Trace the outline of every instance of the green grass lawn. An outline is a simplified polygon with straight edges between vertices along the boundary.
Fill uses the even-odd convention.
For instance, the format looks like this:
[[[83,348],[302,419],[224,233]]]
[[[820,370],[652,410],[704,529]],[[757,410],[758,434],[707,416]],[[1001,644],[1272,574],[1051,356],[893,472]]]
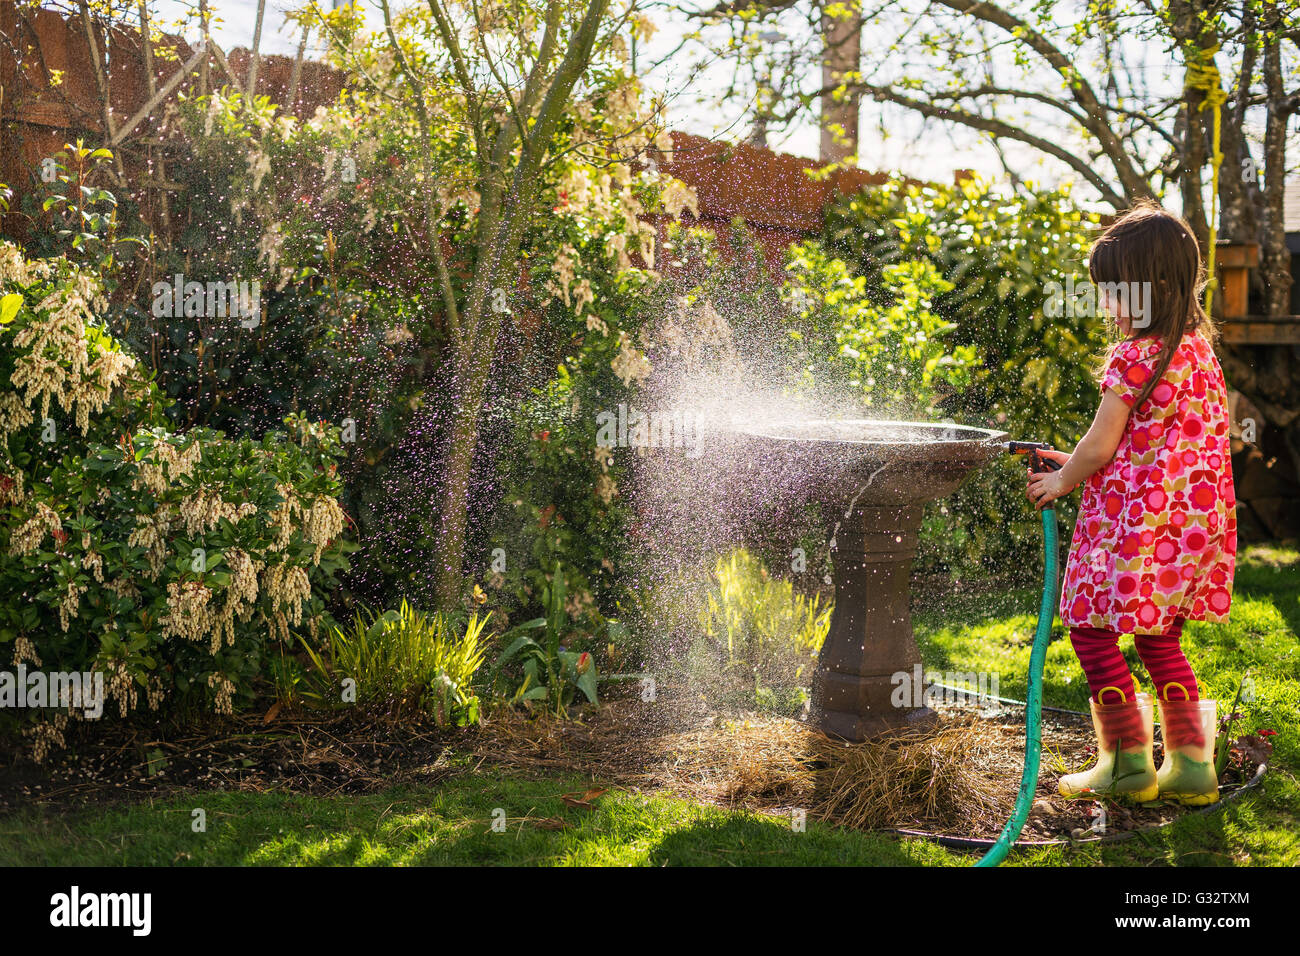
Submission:
[[[291,794],[202,793],[155,802],[63,812],[34,807],[0,819],[0,865],[410,865],[429,864],[598,865],[968,865],[977,855],[952,852],[927,842],[858,833],[808,821],[805,832],[796,832],[789,819],[703,807],[678,799],[613,791],[593,801],[590,809],[566,805],[560,794],[584,790],[589,782],[571,777],[537,780],[479,771],[456,773],[435,785],[361,796],[315,797]],[[1231,624],[1188,626],[1188,652],[1206,695],[1229,703],[1247,666],[1255,676],[1256,699],[1244,705],[1244,731],[1268,727],[1278,731],[1272,768],[1261,788],[1215,813],[1189,816],[1167,829],[1113,845],[1014,852],[1007,865],[1300,865],[1300,788],[1293,777],[1299,758],[1295,734],[1300,718],[1300,553],[1293,549],[1255,548],[1240,562]],[[959,595],[918,615],[917,630],[927,667],[946,670],[999,672],[1003,696],[1022,696],[1037,597],[1029,592],[970,597]],[[1086,709],[1087,690],[1067,640],[1057,640],[1048,652],[1044,699],[1055,706]],[[193,832],[194,809],[206,814],[206,832]],[[1126,650],[1139,680],[1146,678],[1130,645]]]
[[[1300,762],[1296,734],[1300,716],[1300,549],[1258,546],[1243,553],[1236,574],[1231,620],[1227,625],[1188,624],[1183,646],[1197,675],[1203,698],[1219,699],[1221,715],[1231,705],[1243,675],[1250,669],[1255,700],[1238,705],[1245,718],[1235,726],[1235,735],[1266,728],[1278,732],[1269,771],[1259,790],[1215,813],[1189,817],[1156,834],[1143,836],[1099,850],[1095,847],[1017,853],[1013,862],[1045,864],[1105,863],[1139,865],[1160,862],[1181,865],[1300,865],[1300,788],[1293,777]],[[916,627],[926,667],[946,671],[999,673],[1001,696],[1024,698],[1038,595],[1028,591],[995,596],[956,596],[940,610],[932,608],[919,615]],[[1072,649],[1058,623],[1058,639],[1050,645],[1044,670],[1044,702],[1049,705],[1087,711],[1088,689]],[[1152,686],[1129,639],[1120,642],[1132,672],[1147,691]]]

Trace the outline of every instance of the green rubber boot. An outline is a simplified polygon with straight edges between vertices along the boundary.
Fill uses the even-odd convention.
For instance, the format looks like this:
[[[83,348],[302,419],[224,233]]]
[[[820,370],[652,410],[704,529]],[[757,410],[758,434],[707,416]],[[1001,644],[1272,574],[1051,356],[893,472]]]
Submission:
[[[1159,797],[1190,806],[1202,806],[1215,803],[1219,799],[1217,775],[1214,766],[1214,746],[1217,715],[1216,702],[1211,700],[1159,700],[1165,756],[1157,775]]]
[[[1063,776],[1059,782],[1059,793],[1068,797],[1094,795],[1134,802],[1143,802],[1155,799],[1158,793],[1157,777],[1152,754],[1154,723],[1153,699],[1147,694],[1137,694],[1133,700],[1125,699],[1118,703],[1101,704],[1091,700],[1093,722],[1098,741],[1097,765],[1090,770]]]

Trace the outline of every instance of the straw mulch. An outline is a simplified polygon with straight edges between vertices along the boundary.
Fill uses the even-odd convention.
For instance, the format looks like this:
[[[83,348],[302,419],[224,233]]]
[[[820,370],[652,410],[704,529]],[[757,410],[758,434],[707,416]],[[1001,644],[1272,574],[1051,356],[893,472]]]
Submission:
[[[656,726],[645,718],[645,706],[634,701],[611,701],[583,722],[528,717],[515,711],[496,715],[476,740],[474,751],[482,760],[522,770],[579,772],[602,784],[669,793],[705,803],[771,812],[803,809],[812,817],[861,829],[921,828],[953,834],[996,833],[1012,809],[1023,757],[1023,728],[985,719],[970,711],[945,713],[934,728],[899,732],[874,741],[853,745],[832,741],[799,721],[777,717],[728,718],[701,712],[680,718],[687,728]]]
[[[471,748],[480,761],[525,772],[582,774],[600,786],[670,794],[703,803],[775,814],[801,809],[811,818],[864,830],[912,830],[968,838],[996,838],[1012,810],[1024,762],[1024,711],[1012,709],[985,715],[969,707],[947,706],[928,729],[900,731],[859,745],[832,741],[796,719],[753,715],[731,718],[711,712],[700,702],[650,705],[629,699],[608,701],[584,719],[564,721],[509,711],[498,713],[476,734]],[[1095,750],[1087,718],[1044,714],[1042,762],[1034,802],[1020,838],[1027,841],[1091,838],[1099,818],[1111,833],[1165,825],[1185,811],[1170,804],[1125,805],[1110,803],[1101,819],[1095,800],[1062,798],[1055,789],[1059,772],[1087,767]]]

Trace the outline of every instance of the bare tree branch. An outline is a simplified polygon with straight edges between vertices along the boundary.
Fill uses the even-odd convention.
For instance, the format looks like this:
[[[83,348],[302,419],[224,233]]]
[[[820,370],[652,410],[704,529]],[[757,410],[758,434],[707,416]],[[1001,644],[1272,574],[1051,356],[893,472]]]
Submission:
[[[905,95],[889,87],[862,83],[858,87],[878,100],[884,100],[913,110],[925,116],[953,122],[997,136],[1022,142],[1059,159],[1077,172],[1096,188],[1105,200],[1116,208],[1123,208],[1129,204],[1125,197],[1115,192],[1109,183],[1092,169],[1091,165],[1063,146],[1003,121],[968,112],[954,107],[945,107]]]

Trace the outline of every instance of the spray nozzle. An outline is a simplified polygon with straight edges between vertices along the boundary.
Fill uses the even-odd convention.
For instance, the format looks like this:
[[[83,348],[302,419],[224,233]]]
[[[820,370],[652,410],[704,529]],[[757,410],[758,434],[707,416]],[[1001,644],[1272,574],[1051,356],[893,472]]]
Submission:
[[[1017,455],[1029,454],[1031,470],[1035,472],[1052,471],[1059,471],[1063,465],[1055,461],[1041,456],[1039,452],[1045,450],[1051,450],[1051,445],[1047,443],[1015,441],[1008,441],[1006,445],[1008,454]]]

